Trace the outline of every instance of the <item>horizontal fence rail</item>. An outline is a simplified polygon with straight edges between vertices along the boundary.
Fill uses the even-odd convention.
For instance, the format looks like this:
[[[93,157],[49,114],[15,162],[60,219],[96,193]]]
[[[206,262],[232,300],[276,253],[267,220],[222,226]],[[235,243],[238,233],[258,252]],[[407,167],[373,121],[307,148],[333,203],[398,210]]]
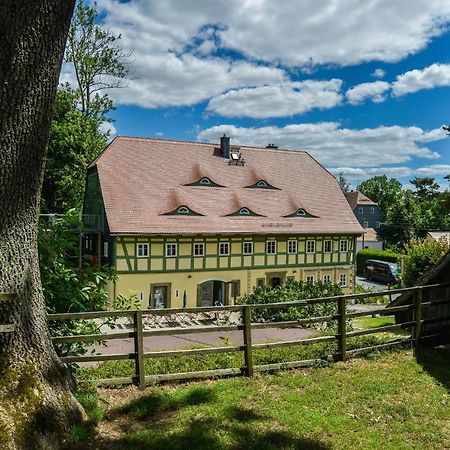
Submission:
[[[57,321],[114,318],[127,318],[133,322],[132,331],[124,331],[109,333],[51,337],[54,343],[65,344],[81,342],[90,343],[120,339],[132,339],[134,351],[125,353],[104,355],[72,355],[62,356],[61,360],[66,363],[80,363],[119,360],[135,360],[135,376],[96,380],[97,385],[120,385],[134,383],[141,387],[153,382],[173,380],[242,375],[251,376],[256,372],[327,364],[329,360],[344,361],[350,357],[381,349],[405,345],[418,345],[419,341],[437,338],[450,333],[445,331],[427,335],[421,335],[422,327],[426,324],[444,322],[450,322],[450,315],[437,318],[423,318],[424,311],[431,307],[450,303],[450,298],[424,301],[424,292],[434,292],[438,289],[450,287],[450,283],[432,285],[375,292],[366,294],[357,294],[274,303],[190,308],[137,310],[133,311],[101,311],[80,313],[48,314],[48,321]],[[243,352],[244,367],[205,370],[200,371],[145,375],[144,359],[217,354]],[[242,331],[243,345],[212,346],[201,348],[145,352],[144,347],[144,337],[200,333],[213,332]],[[286,362],[254,365],[254,350],[321,344],[337,343],[337,352],[324,358],[317,358]],[[271,327],[284,328],[335,322],[337,331],[333,334],[287,341],[260,343],[252,343],[253,330]],[[238,313],[240,320],[239,324],[179,326],[160,328],[154,323],[151,329],[145,329],[144,324],[145,317],[171,316],[179,313],[196,315],[211,313],[217,318],[221,313]],[[253,311],[272,309],[300,308],[317,304],[336,304],[336,314],[275,322],[253,323],[251,319]],[[411,297],[411,304],[388,307],[380,307],[364,312],[347,312],[349,302],[374,297],[389,296],[408,293]],[[400,314],[411,314],[410,319],[402,322],[359,330],[348,329],[349,321],[354,318],[377,315],[381,317]],[[409,334],[370,346],[349,349],[348,339],[380,333],[387,333],[399,330],[409,330]]]

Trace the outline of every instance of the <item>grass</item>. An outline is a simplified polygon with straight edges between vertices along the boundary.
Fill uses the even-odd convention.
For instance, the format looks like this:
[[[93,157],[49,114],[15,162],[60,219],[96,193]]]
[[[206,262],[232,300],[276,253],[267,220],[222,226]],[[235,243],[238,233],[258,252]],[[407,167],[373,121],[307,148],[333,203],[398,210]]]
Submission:
[[[243,378],[154,386],[141,391],[133,387],[115,390],[100,389],[99,397],[107,409],[105,416],[99,419],[98,434],[67,446],[71,449],[235,449],[345,449],[349,448],[364,449],[374,448],[395,449],[437,449],[450,448],[450,349],[424,349],[414,354],[410,349],[380,354],[370,359],[357,359],[323,368],[279,372],[273,375],[258,376],[252,379]],[[90,404],[95,412],[98,405]]]

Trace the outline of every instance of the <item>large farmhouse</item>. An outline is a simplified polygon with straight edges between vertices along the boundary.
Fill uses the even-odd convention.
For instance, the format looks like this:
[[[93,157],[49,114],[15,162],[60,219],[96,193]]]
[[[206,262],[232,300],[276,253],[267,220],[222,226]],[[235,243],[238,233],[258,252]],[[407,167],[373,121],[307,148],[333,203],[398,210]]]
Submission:
[[[84,243],[85,253],[95,261],[109,262],[117,269],[118,279],[110,288],[110,296],[136,294],[144,307],[170,308],[231,303],[257,286],[278,285],[290,279],[311,282],[321,281],[341,284],[347,292],[353,289],[356,238],[363,231],[334,177],[306,152],[281,150],[272,145],[267,148],[241,147],[230,145],[230,137],[222,136],[220,144],[213,144],[129,137],[116,137],[88,169],[84,213],[87,218]]]

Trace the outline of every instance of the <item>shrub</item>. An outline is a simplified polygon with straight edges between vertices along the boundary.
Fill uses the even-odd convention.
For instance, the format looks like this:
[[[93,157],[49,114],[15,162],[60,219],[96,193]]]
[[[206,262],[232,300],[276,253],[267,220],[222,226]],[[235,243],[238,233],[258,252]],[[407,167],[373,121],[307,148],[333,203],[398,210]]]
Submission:
[[[343,294],[342,290],[340,286],[322,282],[312,283],[307,283],[299,281],[290,281],[278,287],[255,288],[252,292],[239,300],[239,304],[262,304],[284,302],[291,302],[299,300],[326,297],[338,296]],[[278,309],[258,309],[252,311],[252,320],[256,322],[273,322],[295,320],[312,317],[335,314],[337,311],[337,306],[335,302],[329,303],[322,303]],[[322,329],[326,328],[328,324],[324,323]]]
[[[363,275],[364,268],[368,259],[372,259],[390,262],[398,263],[403,255],[390,250],[382,250],[366,249],[362,249],[357,254],[357,275]]]
[[[404,264],[402,276],[402,280],[405,287],[416,285],[418,279],[428,270],[438,263],[443,256],[449,251],[449,243],[444,239],[442,238],[436,241],[434,240],[428,240],[414,239],[405,245],[406,255],[404,259]]]

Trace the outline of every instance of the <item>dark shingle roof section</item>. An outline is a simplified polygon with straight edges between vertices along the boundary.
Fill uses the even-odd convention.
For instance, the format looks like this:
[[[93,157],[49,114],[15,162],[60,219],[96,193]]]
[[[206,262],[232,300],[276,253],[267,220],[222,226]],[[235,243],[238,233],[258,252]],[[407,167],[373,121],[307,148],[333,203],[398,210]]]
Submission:
[[[334,177],[306,152],[246,147],[240,147],[245,161],[245,166],[228,165],[228,161],[217,155],[217,145],[212,144],[142,138],[117,137],[93,163],[97,167],[108,223],[112,234],[215,234],[219,233],[284,234],[342,233],[359,234],[363,231],[350,208]],[[181,205],[185,205],[203,216],[174,216],[163,215]],[[196,181],[204,175],[216,183],[226,187],[216,188],[185,186]],[[316,218],[291,218],[283,217],[293,212],[293,205],[304,208]],[[262,177],[279,189],[245,189]],[[226,216],[242,207],[248,208],[264,217],[254,217]]]

